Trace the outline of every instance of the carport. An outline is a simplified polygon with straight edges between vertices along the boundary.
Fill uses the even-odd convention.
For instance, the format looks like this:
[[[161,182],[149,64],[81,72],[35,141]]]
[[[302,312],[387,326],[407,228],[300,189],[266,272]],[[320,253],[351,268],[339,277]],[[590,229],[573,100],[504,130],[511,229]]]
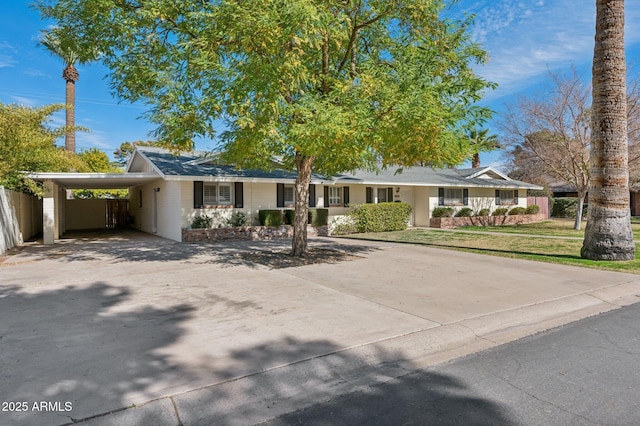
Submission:
[[[112,173],[43,173],[30,173],[29,178],[43,183],[44,189],[43,202],[43,244],[52,244],[66,231],[65,216],[66,202],[67,204],[66,190],[71,189],[126,189],[161,179],[157,173],[126,173],[122,174]]]

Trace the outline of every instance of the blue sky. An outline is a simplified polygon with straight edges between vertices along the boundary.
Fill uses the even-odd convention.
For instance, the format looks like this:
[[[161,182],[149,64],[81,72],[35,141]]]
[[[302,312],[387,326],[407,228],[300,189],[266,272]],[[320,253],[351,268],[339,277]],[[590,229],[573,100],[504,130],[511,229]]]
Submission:
[[[518,96],[537,92],[545,86],[549,71],[566,72],[574,65],[587,81],[590,77],[595,21],[595,0],[459,0],[451,13],[475,13],[476,19],[472,32],[473,39],[483,44],[491,59],[487,65],[476,70],[478,74],[500,85],[497,89],[487,94],[483,102],[499,113],[504,110],[505,105],[515,103]],[[0,18],[0,101],[35,106],[64,102],[64,82],[61,76],[63,64],[39,47],[37,41],[38,31],[51,23],[41,21],[38,13],[29,8],[29,2],[10,0],[3,4],[3,12]],[[79,132],[76,137],[78,150],[94,147],[111,153],[124,141],[147,140],[153,126],[140,117],[145,111],[143,106],[120,102],[112,97],[105,76],[108,71],[98,64],[79,65],[80,79],[76,85],[76,124],[92,129],[89,133]],[[626,35],[628,73],[637,72],[640,66],[640,0],[626,0]],[[500,151],[481,154],[483,165],[500,165]],[[197,142],[197,149],[211,149],[215,144],[211,141]],[[62,125],[65,119],[62,112],[54,117],[54,125]],[[494,132],[495,123],[489,123],[488,127]]]

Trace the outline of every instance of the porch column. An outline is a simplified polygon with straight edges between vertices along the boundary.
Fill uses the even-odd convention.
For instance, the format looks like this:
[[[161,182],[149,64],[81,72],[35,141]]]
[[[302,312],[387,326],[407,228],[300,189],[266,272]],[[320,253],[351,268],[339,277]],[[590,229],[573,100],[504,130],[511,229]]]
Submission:
[[[43,244],[54,244],[56,236],[56,205],[55,207],[56,185],[50,181],[44,181],[44,193],[42,202],[43,204]]]

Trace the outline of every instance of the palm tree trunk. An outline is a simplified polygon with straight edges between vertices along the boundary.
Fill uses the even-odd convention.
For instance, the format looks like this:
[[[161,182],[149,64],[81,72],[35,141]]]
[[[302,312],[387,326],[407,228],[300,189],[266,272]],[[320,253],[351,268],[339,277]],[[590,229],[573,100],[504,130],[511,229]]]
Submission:
[[[480,167],[480,158],[479,153],[474,153],[472,157],[471,167],[473,168],[477,168]]]
[[[292,256],[302,257],[306,255],[308,251],[307,240],[308,204],[309,190],[309,186],[311,179],[314,158],[296,155],[296,163],[297,175],[295,185],[295,205],[294,224],[292,246]]]
[[[75,128],[75,82],[68,80],[66,82],[65,98],[66,104],[65,124],[66,128],[65,139],[65,148],[67,151],[76,152],[75,134],[74,126]]]
[[[596,35],[592,73],[593,97],[591,167],[591,185],[589,191],[589,213],[581,255],[586,258],[596,260],[629,260],[634,259],[635,246],[630,221],[627,130],[626,97],[626,67],[624,45],[624,0],[597,0]]]

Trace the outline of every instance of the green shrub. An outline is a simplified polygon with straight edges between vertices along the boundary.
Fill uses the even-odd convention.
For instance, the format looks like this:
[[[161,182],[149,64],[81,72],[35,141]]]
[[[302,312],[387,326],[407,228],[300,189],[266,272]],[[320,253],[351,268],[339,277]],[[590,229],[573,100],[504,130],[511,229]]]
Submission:
[[[473,215],[473,211],[472,209],[468,207],[465,207],[461,209],[455,214],[455,217],[472,217]]]
[[[578,198],[553,198],[552,201],[551,217],[571,218],[575,218],[578,204]],[[587,211],[587,207],[586,202],[583,208],[583,216],[585,216]]]
[[[453,217],[454,213],[454,209],[449,207],[437,207],[433,209],[432,213],[432,217],[436,218],[449,217]]]
[[[324,226],[328,225],[329,210],[325,208],[315,208],[313,209],[309,209],[308,218],[308,223],[314,226]]]
[[[193,229],[204,228],[210,228],[212,224],[213,218],[205,215],[206,216],[197,216],[192,219],[191,224],[191,228]]]
[[[259,210],[258,214],[259,218],[260,225],[265,226],[281,226],[283,221],[283,214],[281,210]]]
[[[514,207],[509,211],[508,215],[524,215],[526,210],[524,207]]]
[[[505,216],[507,213],[509,209],[508,208],[500,207],[498,208],[496,208],[492,214],[492,216]]]
[[[283,211],[283,223],[286,225],[292,225],[294,224],[295,216],[295,210],[289,209]]]
[[[246,225],[247,223],[247,216],[244,212],[236,211],[237,212],[233,212],[231,216],[225,221],[228,226],[235,227],[241,227]]]
[[[364,204],[352,207],[349,211],[349,216],[353,218],[357,232],[379,232],[403,230],[407,228],[410,216],[412,210],[409,204],[402,202],[386,202],[377,204]]]
[[[530,205],[525,209],[525,214],[537,214],[540,212],[540,208],[538,205],[534,204]]]
[[[486,208],[482,208],[476,215],[477,216],[486,217],[490,216],[490,209]]]

